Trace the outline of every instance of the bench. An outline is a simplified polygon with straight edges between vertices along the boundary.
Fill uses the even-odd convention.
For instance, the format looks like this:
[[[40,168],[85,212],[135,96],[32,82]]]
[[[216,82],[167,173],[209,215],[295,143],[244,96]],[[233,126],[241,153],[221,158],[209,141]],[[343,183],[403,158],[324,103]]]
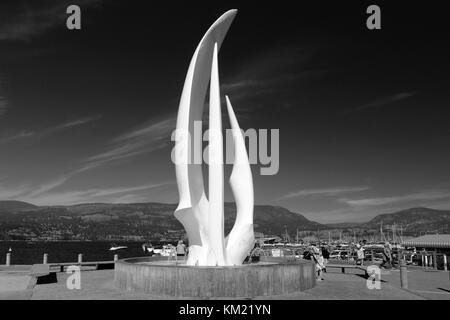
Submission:
[[[364,271],[366,276],[368,276],[367,270],[366,267],[359,265],[341,264],[327,264],[326,267],[326,269],[331,268],[340,268],[342,273],[345,273],[345,269],[358,269]]]
[[[48,264],[34,264],[29,272],[30,276],[34,276],[36,277],[48,275],[50,272],[50,268]]]
[[[114,269],[114,266],[115,262],[113,261],[95,261],[93,262],[86,262],[60,263],[48,263],[49,267],[58,267],[60,268],[60,272],[64,272],[64,267],[75,266],[80,266],[78,267],[85,266],[95,266],[97,270],[106,269]]]
[[[48,283],[52,283],[56,282],[56,274],[50,272],[50,266],[46,264],[34,264],[31,269],[29,273],[30,279],[27,289],[32,289],[35,285],[40,284]]]
[[[64,272],[64,267],[75,266],[95,266],[97,270],[104,269],[114,269],[115,261],[95,261],[93,262],[86,262],[60,263],[38,264],[34,264],[29,272],[30,280],[28,287],[30,289],[34,288],[35,285],[40,284],[49,283],[53,283],[57,282],[56,272],[51,272],[51,267],[60,267],[60,272]]]

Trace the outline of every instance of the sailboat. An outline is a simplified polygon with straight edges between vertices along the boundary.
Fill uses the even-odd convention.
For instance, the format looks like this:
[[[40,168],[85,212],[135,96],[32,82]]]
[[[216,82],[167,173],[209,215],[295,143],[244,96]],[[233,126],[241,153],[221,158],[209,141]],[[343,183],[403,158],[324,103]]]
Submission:
[[[285,225],[285,232],[283,242],[284,242],[284,246],[295,246],[295,244],[293,243],[291,243],[291,238],[287,230],[287,228]]]
[[[383,223],[381,220],[380,229],[380,242],[386,242],[387,240],[383,232]]]
[[[108,250],[110,251],[114,251],[123,249],[127,249],[129,247],[125,246],[121,246],[114,244],[112,244],[110,249]]]
[[[147,243],[142,244],[142,248],[144,252],[154,254],[155,252],[154,253],[155,248],[154,247],[150,242],[145,242]]]
[[[293,243],[289,242],[290,238],[286,229],[286,233],[285,237],[287,241],[286,246],[296,246],[294,247],[302,246],[302,244],[300,240],[298,228],[297,228],[296,232],[295,243]]]

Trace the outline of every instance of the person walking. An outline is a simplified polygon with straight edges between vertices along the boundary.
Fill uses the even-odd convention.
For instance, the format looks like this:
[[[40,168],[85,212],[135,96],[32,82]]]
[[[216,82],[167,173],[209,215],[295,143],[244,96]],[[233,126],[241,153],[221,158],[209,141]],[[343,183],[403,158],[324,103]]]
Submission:
[[[180,256],[184,257],[186,254],[186,247],[183,242],[183,240],[179,240],[177,245],[176,250],[177,257],[182,257]]]
[[[363,266],[364,264],[364,248],[359,244],[356,245],[357,251],[356,249],[357,256],[356,265],[359,265]]]
[[[324,260],[323,266],[324,265],[323,271],[326,272],[327,272],[326,266],[327,266],[330,254],[330,253],[327,248],[328,247],[322,247],[322,256]]]
[[[322,255],[320,250],[316,247],[313,247],[312,252],[312,258],[314,261],[316,265],[316,276],[317,276],[316,280],[319,281],[320,281],[324,280],[322,276],[322,274],[324,267],[324,259]]]
[[[389,268],[390,270],[392,261],[392,255],[390,246],[389,242],[386,242],[384,246],[383,253],[383,261],[381,265],[379,266],[385,269]]]
[[[312,248],[306,248],[303,253],[303,259],[306,260],[313,260],[312,255]]]

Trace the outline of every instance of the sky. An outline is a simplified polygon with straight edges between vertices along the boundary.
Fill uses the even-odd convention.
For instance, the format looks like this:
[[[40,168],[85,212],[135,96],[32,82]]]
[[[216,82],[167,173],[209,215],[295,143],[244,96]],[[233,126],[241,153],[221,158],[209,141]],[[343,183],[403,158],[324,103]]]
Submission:
[[[238,12],[219,54],[221,93],[230,97],[242,129],[280,129],[279,173],[269,176],[260,175],[261,164],[252,165],[256,204],[282,206],[318,222],[364,222],[379,214],[420,206],[450,210],[450,65],[445,11],[430,3],[417,7],[407,2],[376,2],[381,8],[381,30],[368,30],[366,25],[368,1],[345,3],[318,1],[314,3],[245,1],[164,3],[120,0],[24,1],[0,2],[0,200],[20,200],[39,205],[65,205],[90,202],[128,203],[133,202],[178,203],[174,166],[171,160],[171,134],[175,127],[179,100],[190,60],[199,41],[210,25],[226,10],[236,8]],[[68,30],[66,9],[72,3],[81,7],[81,30]],[[234,200],[226,183],[226,201]]]

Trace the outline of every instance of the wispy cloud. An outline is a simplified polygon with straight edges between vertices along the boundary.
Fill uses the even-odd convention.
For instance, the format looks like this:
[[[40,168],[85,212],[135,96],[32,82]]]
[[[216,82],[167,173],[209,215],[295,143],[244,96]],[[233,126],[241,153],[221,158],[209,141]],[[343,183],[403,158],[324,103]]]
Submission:
[[[345,187],[340,187],[320,189],[314,189],[300,190],[289,193],[278,198],[275,200],[281,200],[305,196],[321,195],[326,196],[334,196],[339,194],[348,193],[359,192],[368,190],[372,187],[366,186],[347,187],[343,186]]]
[[[5,114],[10,107],[10,102],[8,99],[4,89],[5,84],[7,84],[7,79],[2,75],[0,75],[0,117]]]
[[[140,203],[147,202],[150,200],[149,199],[148,195],[142,194],[126,194],[124,195],[116,196],[110,201],[108,202],[113,203]]]
[[[100,116],[93,116],[91,117],[87,117],[63,123],[49,128],[44,130],[38,134],[38,137],[41,138],[56,133],[73,128],[77,127],[82,126],[95,121],[102,117]]]
[[[56,188],[61,186],[71,178],[73,176],[70,174],[63,176],[51,181],[42,184],[37,187],[33,188],[33,190],[29,191],[27,195],[27,197],[32,198],[39,196],[48,192]]]
[[[65,26],[65,19],[67,18],[66,9],[72,3],[68,1],[51,0],[49,1],[29,2],[25,3],[21,2],[5,4],[2,7],[3,9],[0,15],[0,41],[5,40],[13,40],[28,41],[33,37],[41,34],[58,25]],[[84,8],[99,4],[103,0],[78,0],[76,4]]]
[[[81,172],[86,171],[111,162],[123,159],[131,158],[142,154],[163,148],[169,145],[171,133],[176,127],[176,114],[171,114],[156,121],[151,121],[142,126],[138,127],[111,140],[111,147],[107,150],[101,153],[92,156],[84,160],[84,166],[78,171]]]
[[[248,61],[242,64],[245,67],[235,72],[233,77],[225,78],[221,87],[222,92],[229,95],[232,101],[258,97],[266,95],[271,96],[284,91],[288,92],[302,80],[318,78],[331,71],[325,68],[311,68],[309,63],[315,53],[319,48],[308,47],[305,45],[300,47],[296,46],[288,46],[274,50],[270,49],[266,51],[261,52],[254,56],[248,57]],[[252,108],[252,104],[247,103],[239,108]]]
[[[156,121],[149,122],[142,126],[133,129],[111,140],[111,148],[103,152],[88,158],[84,160],[81,167],[55,179],[38,185],[34,185],[26,184],[14,189],[0,188],[0,199],[13,199],[17,198],[39,204],[43,204],[47,203],[54,204],[58,203],[63,204],[89,201],[115,194],[123,194],[118,198],[122,201],[130,201],[139,199],[143,195],[132,193],[133,192],[149,189],[160,185],[148,185],[136,187],[108,189],[93,189],[82,191],[72,191],[64,192],[54,191],[63,185],[74,176],[83,172],[117,160],[129,158],[165,147],[170,143],[170,136],[176,124],[176,117],[174,113]],[[49,135],[80,126],[85,125],[99,118],[100,117],[87,117],[63,123],[46,129],[40,132],[22,132],[13,136],[0,139],[0,143],[7,143],[15,140],[33,137],[38,137],[42,138]],[[114,201],[114,198],[108,201]],[[130,192],[132,194],[124,194]]]
[[[72,174],[67,174],[69,175],[62,176],[50,181],[40,184],[30,183],[32,182],[22,183],[20,186],[6,187],[0,183],[0,200],[19,200],[30,199],[34,200],[35,198],[47,193],[52,190],[63,185],[67,181],[71,178]]]
[[[8,108],[8,102],[5,97],[1,96],[0,97],[0,116],[1,116],[6,113],[6,112]]]
[[[64,184],[70,177],[66,176],[36,186],[29,183],[10,188],[0,185],[0,200],[19,200],[28,202],[39,205],[67,205],[86,202],[97,202],[101,201],[114,203],[123,202],[127,202],[148,201],[149,197],[148,192],[155,189],[171,185],[174,183],[172,182],[151,183],[137,186],[132,186],[109,188],[95,188],[84,190],[52,191]]]
[[[23,131],[19,133],[11,136],[3,137],[5,138],[0,138],[0,144],[4,144],[9,143],[13,141],[22,139],[32,137],[35,135],[35,132],[31,131],[27,132],[28,131]]]
[[[364,111],[364,110],[380,108],[393,103],[412,97],[418,94],[418,93],[419,92],[416,91],[412,92],[403,92],[399,93],[386,97],[381,98],[368,103],[357,107],[347,111],[347,112],[351,112]]]
[[[8,188],[1,184],[0,185],[0,200],[5,200],[16,199],[25,194],[30,190],[30,185],[28,184],[24,184],[17,186]]]
[[[433,200],[450,198],[450,190],[431,190],[430,191],[426,191],[397,196],[387,197],[383,197],[360,199],[352,199],[344,198],[338,200],[352,207],[362,207],[381,206],[396,203],[418,201],[426,201]]]
[[[91,202],[109,202],[114,203],[123,202],[148,201],[149,198],[148,191],[173,184],[168,182],[162,182],[164,183],[149,184],[130,187],[108,188],[99,188],[83,190],[52,192],[48,192],[37,195],[28,195],[21,197],[22,200],[30,202],[37,205],[67,205]]]
[[[285,75],[272,77],[258,80],[254,79],[248,79],[240,80],[233,82],[224,83],[221,87],[221,90],[225,92],[232,92],[238,90],[254,88],[264,88],[282,84],[288,82],[295,81],[305,76],[306,71],[305,73]]]
[[[94,117],[89,117],[78,119],[60,124],[55,126],[44,129],[41,131],[23,131],[13,135],[0,138],[0,144],[4,144],[23,139],[36,137],[35,138],[41,139],[53,134],[58,133],[62,131],[85,125],[94,121],[100,118],[100,116],[96,116]]]

